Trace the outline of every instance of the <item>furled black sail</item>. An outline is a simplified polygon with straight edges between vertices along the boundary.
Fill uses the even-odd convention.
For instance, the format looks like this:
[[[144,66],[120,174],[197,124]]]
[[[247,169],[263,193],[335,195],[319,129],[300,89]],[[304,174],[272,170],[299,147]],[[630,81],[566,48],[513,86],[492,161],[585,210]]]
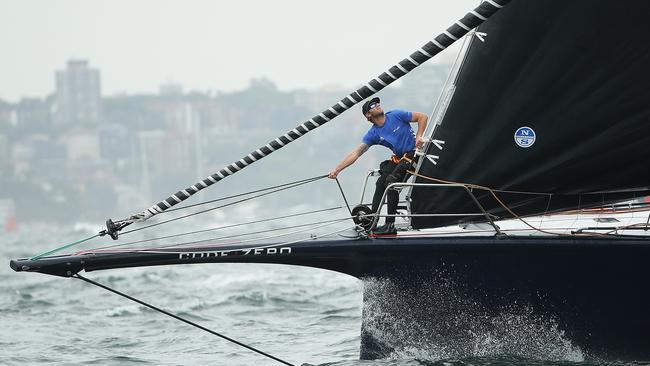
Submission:
[[[456,80],[455,92],[433,138],[445,142],[441,145],[430,144],[427,153],[439,159],[425,159],[419,171],[422,175],[444,180],[485,186],[496,190],[529,192],[542,194],[495,192],[503,205],[488,191],[474,188],[473,193],[488,212],[500,218],[512,217],[504,205],[518,215],[527,215],[599,205],[650,194],[650,51],[646,23],[650,15],[650,1],[630,0],[612,2],[583,0],[567,1],[529,0],[514,2],[483,24],[478,31],[487,33],[484,42],[473,40]],[[415,188],[412,194],[412,213],[474,213],[480,211],[466,193],[457,188]],[[418,217],[413,219],[414,228],[433,227],[463,222],[486,220],[476,216]],[[418,183],[437,183],[425,178],[417,178]]]

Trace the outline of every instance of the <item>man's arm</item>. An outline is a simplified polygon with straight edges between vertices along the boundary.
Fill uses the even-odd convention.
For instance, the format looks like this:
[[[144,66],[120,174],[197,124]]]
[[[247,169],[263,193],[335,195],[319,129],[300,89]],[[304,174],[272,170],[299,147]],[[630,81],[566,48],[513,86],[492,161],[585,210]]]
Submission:
[[[363,154],[369,149],[369,145],[365,144],[366,143],[362,143],[346,156],[336,167],[336,168],[329,173],[328,178],[335,179],[341,171],[347,167],[352,164]]]
[[[422,148],[423,144],[422,136],[425,131],[427,125],[428,117],[426,114],[419,112],[412,112],[412,122],[417,122],[418,126],[416,134],[416,148]]]

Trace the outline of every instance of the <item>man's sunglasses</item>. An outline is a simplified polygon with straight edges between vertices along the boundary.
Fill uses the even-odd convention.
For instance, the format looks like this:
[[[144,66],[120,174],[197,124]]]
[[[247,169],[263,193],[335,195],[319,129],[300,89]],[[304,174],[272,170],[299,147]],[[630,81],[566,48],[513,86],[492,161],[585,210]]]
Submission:
[[[373,103],[369,105],[369,109],[373,109],[381,104],[379,103]]]

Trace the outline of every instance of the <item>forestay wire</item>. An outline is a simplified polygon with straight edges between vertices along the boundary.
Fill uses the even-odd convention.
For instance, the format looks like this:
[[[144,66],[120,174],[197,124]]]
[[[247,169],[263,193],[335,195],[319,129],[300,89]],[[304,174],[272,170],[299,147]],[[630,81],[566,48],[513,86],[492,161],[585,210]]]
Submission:
[[[263,188],[199,203],[183,207],[177,208],[173,211],[179,211],[207,204],[234,198],[245,197],[238,200],[227,203],[170,219],[124,232],[123,235],[159,226],[168,223],[187,218],[230,206],[301,186],[306,184],[315,182],[325,178],[327,174],[321,175]],[[123,246],[150,241],[187,235],[247,225],[251,224],[271,221],[300,216],[329,211],[342,208],[341,206],[315,210],[294,214],[281,216],[259,220],[207,229],[171,235],[165,237],[153,238],[105,247],[95,249],[104,249]],[[39,259],[102,236],[103,231],[92,236],[69,243],[47,251],[30,258],[32,260]],[[350,217],[346,217],[345,219],[350,219]]]
[[[211,228],[192,231],[169,235],[139,240],[95,248],[94,251],[118,248],[155,241],[174,238],[216,231],[250,225],[280,220],[288,218],[292,218],[331,211],[343,208],[343,206],[337,206],[333,207],[309,211],[286,215],[263,219],[215,227]],[[293,228],[291,227],[283,227],[281,228],[277,228],[275,230]],[[209,240],[216,240],[228,237],[221,237],[219,238],[206,239]],[[240,234],[241,235],[260,233],[258,232],[250,232],[252,233]],[[84,252],[76,253],[78,254],[86,253]],[[182,243],[178,243],[177,245],[182,245]],[[230,236],[231,238],[235,236]]]
[[[321,175],[314,177],[300,180],[284,184],[248,192],[232,196],[230,197],[239,197],[255,193],[259,193],[259,194],[249,197],[244,198],[218,206],[181,216],[138,228],[123,232],[121,235],[124,235],[146,229],[194,216],[234,205],[268,195],[293,188],[325,178],[328,175]],[[183,209],[197,206],[199,204],[185,207]],[[218,199],[209,202],[214,202],[224,200],[222,199]]]
[[[117,239],[118,233],[125,227],[134,222],[144,221],[174,206],[200,191],[237,172],[328,122],[365,99],[375,94],[390,84],[402,77],[452,44],[473,29],[477,27],[512,0],[485,0],[480,5],[450,26],[442,33],[403,60],[391,67],[385,72],[373,79],[332,106],[283,135],[273,140],[239,160],[225,167],[218,172],[211,175],[201,181],[174,194],[141,212],[124,219],[115,221],[108,219],[107,224],[107,229],[103,234],[109,234],[113,239]]]

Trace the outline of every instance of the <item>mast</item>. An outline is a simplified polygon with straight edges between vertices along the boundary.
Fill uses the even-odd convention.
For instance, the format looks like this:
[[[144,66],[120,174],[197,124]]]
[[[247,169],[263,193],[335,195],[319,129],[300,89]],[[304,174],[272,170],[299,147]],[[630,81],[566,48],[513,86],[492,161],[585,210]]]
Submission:
[[[442,122],[447,109],[456,89],[456,82],[461,68],[467,56],[467,53],[474,39],[472,35],[476,34],[477,38],[484,42],[483,34],[478,34],[471,31],[466,37],[462,44],[457,56],[448,75],[437,101],[431,113],[429,122],[423,135],[426,142],[425,146],[421,149],[423,155],[431,162],[435,165],[436,160],[439,156],[432,154],[425,154],[429,147],[430,142],[434,137],[437,128]],[[434,145],[442,150],[445,141],[435,141]],[[419,158],[415,171],[418,172],[424,160]],[[410,187],[408,196],[410,196],[414,187]]]

